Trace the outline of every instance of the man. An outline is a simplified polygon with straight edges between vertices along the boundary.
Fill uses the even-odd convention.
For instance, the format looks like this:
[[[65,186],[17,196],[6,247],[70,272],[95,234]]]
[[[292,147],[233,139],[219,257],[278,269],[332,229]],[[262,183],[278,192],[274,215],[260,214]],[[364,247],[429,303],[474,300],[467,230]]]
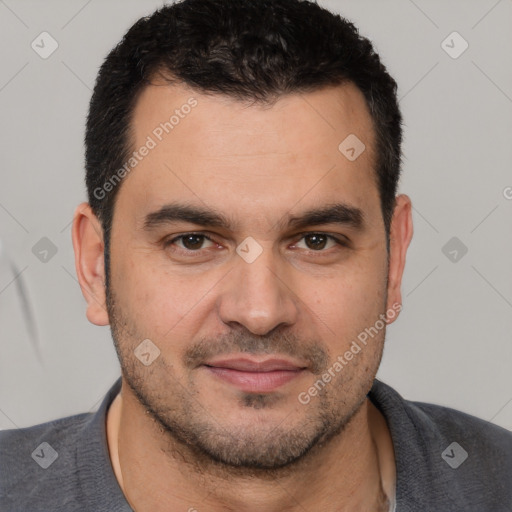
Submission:
[[[138,21],[103,62],[91,101],[86,134],[86,177],[89,201],[77,207],[72,231],[77,273],[87,304],[87,318],[96,325],[110,325],[122,373],[95,414],[84,414],[1,434],[2,471],[0,505],[4,511],[282,511],[512,511],[512,433],[471,416],[439,406],[409,402],[375,377],[382,355],[386,326],[397,318],[401,308],[400,285],[412,232],[411,201],[406,195],[396,195],[400,168],[401,118],[396,99],[396,85],[372,48],[351,23],[305,0],[183,0]]]

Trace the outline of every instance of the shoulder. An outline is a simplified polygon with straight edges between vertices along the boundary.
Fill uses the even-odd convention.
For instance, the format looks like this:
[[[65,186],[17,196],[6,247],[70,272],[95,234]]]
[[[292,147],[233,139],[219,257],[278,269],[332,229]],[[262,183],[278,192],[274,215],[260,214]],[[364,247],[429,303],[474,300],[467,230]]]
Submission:
[[[0,459],[2,463],[2,476],[0,482],[0,510],[28,510],[28,507],[50,506],[55,510],[74,510],[73,504],[66,501],[66,496],[72,497],[77,495],[76,489],[79,484],[77,475],[78,453],[84,440],[83,431],[94,413],[83,413],[25,428],[0,431]],[[49,496],[59,489],[59,496]]]
[[[440,439],[457,438],[464,441],[469,448],[473,448],[475,456],[483,449],[491,448],[500,450],[508,448],[507,455],[512,458],[512,432],[488,421],[449,407],[424,402],[405,400],[399,393],[389,386],[379,381],[376,381],[369,395],[383,411],[388,421],[394,424],[397,429],[404,428],[401,434],[414,433],[419,434],[426,442]],[[413,431],[409,428],[413,426]]]
[[[16,465],[23,464],[23,455],[27,450],[30,458],[33,450],[37,447],[39,442],[47,442],[50,440],[58,440],[59,444],[64,440],[72,442],[72,439],[80,436],[82,430],[94,413],[84,413],[76,415],[62,418],[24,428],[0,430],[0,453],[4,462],[8,460]]]
[[[455,495],[464,496],[478,510],[500,510],[512,503],[512,432],[482,419],[451,408],[420,402],[409,402],[405,405],[415,425],[419,427],[427,447],[435,447],[434,454],[441,469],[440,473],[450,485]]]
[[[407,400],[389,386],[376,380],[368,396],[386,418],[393,441],[397,470],[397,497],[404,510],[439,510],[452,511],[459,510],[485,512],[492,510],[503,510],[504,505],[512,503],[512,432],[484,420],[458,410],[434,404]]]
[[[427,440],[443,439],[447,440],[451,439],[467,452],[467,456],[479,459],[483,465],[495,456],[495,463],[507,464],[509,469],[512,470],[512,432],[485,420],[452,408],[421,402],[405,401],[405,408],[412,422],[421,429],[424,439]],[[450,450],[442,456],[449,458]]]
[[[108,408],[121,389],[121,378],[117,379],[105,396],[99,408],[95,411],[62,418],[30,427],[0,431],[0,459],[2,467],[0,481],[0,511],[5,512],[76,512],[84,510],[108,510],[112,512],[126,512],[131,510],[118,484],[110,463],[106,431],[106,420]]]

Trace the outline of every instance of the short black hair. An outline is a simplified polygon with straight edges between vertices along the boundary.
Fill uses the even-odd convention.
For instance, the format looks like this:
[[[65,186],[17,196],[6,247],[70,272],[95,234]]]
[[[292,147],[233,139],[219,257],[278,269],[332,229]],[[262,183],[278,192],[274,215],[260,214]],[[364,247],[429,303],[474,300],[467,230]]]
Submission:
[[[225,95],[239,100],[270,104],[282,95],[315,91],[325,87],[351,82],[363,93],[372,118],[375,136],[375,170],[380,196],[382,213],[388,239],[401,165],[402,120],[396,95],[397,85],[384,66],[369,40],[361,36],[353,23],[307,0],[180,0],[138,20],[109,54],[100,68],[91,100],[86,126],[85,145],[86,182],[89,204],[102,225],[106,242],[106,268],[108,273],[108,244],[116,196],[122,185],[116,186],[113,179],[121,180],[119,170],[123,168],[134,150],[131,138],[131,122],[136,102],[141,92],[157,73],[164,72],[170,83],[182,83],[200,92]]]

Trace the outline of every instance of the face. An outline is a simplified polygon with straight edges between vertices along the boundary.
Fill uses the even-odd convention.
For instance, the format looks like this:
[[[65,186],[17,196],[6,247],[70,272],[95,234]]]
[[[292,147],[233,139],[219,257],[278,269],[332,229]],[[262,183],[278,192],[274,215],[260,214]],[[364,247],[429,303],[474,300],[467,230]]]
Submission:
[[[133,122],[133,148],[139,151],[136,166],[127,173],[117,194],[110,245],[109,319],[125,379],[133,393],[171,437],[215,461],[230,466],[250,468],[279,468],[300,460],[317,445],[339,433],[363,404],[380,363],[385,331],[384,316],[398,295],[390,292],[386,239],[374,169],[374,139],[371,119],[361,92],[349,84],[306,94],[284,96],[271,106],[248,105],[216,95],[204,95],[179,86],[153,85],[146,88],[137,102]],[[352,133],[366,146],[355,160],[351,151],[343,153],[337,147]]]

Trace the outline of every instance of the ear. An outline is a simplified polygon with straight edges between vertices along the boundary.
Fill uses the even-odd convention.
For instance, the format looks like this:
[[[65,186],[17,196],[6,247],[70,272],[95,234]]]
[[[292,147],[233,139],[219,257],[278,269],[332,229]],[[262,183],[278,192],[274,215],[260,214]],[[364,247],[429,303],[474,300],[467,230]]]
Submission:
[[[390,228],[390,246],[388,276],[388,287],[387,310],[394,309],[393,304],[402,304],[401,285],[406,259],[406,253],[413,235],[412,210],[412,204],[410,199],[406,194],[402,194],[396,197],[395,206]],[[397,314],[393,319],[390,319],[388,323],[392,323],[398,316]]]
[[[89,321],[94,324],[100,326],[108,325],[109,321],[106,306],[105,271],[104,266],[104,247],[103,232],[101,224],[88,203],[82,203],[75,210],[72,229],[72,238],[75,255],[75,266],[80,286],[87,303],[87,310],[86,314]]]

